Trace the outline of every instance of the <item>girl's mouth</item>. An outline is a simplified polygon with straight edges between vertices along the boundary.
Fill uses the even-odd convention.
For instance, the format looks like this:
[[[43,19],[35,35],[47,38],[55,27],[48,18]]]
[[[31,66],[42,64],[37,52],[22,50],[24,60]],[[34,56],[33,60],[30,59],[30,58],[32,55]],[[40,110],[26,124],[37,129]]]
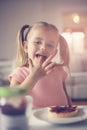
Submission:
[[[36,54],[36,58],[38,58],[42,57],[42,58],[44,62],[47,58],[47,56],[40,54]]]

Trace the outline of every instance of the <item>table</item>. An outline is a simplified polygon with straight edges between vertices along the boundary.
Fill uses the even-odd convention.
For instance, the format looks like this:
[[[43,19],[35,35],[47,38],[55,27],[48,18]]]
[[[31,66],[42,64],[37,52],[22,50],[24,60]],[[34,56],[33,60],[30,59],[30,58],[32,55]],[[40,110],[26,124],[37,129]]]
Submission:
[[[65,124],[59,125],[61,124],[54,124],[54,125],[45,121],[43,121],[39,119],[38,119],[33,115],[34,109],[32,113],[32,114],[29,119],[29,130],[87,130],[87,119],[83,121],[77,123],[67,124],[63,125]],[[87,109],[87,106],[81,106],[83,107]],[[18,130],[20,129],[15,129]],[[7,130],[6,128],[5,130]],[[23,128],[22,130],[24,130]]]
[[[38,119],[32,115],[30,119],[29,124],[30,130],[87,130],[87,120],[82,121],[77,123],[71,124],[67,124],[63,125],[55,124],[54,125],[44,121]],[[87,108],[87,106],[82,106],[86,108]]]

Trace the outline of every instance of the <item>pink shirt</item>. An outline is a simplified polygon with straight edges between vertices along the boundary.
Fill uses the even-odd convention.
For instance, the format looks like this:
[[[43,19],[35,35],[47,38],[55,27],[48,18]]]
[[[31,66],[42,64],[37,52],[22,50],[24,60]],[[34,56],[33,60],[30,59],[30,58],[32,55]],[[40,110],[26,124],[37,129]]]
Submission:
[[[67,105],[67,99],[65,93],[63,89],[63,83],[65,80],[67,76],[66,72],[64,71],[62,67],[55,67],[55,69],[50,73],[46,76],[45,76],[37,82],[35,86],[33,88],[30,94],[33,98],[33,107],[35,108],[48,106],[57,105]],[[13,72],[13,73],[9,75],[9,80],[11,80],[13,76],[19,83],[22,83],[29,74],[29,69],[25,67],[20,67],[22,68],[16,68]]]

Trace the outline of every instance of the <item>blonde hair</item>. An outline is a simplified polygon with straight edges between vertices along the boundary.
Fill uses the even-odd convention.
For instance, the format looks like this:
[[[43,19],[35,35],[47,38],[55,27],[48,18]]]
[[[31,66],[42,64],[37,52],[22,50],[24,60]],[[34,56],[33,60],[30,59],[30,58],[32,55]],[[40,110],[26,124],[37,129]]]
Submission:
[[[27,65],[27,60],[28,56],[27,53],[24,52],[24,47],[23,49],[25,41],[27,41],[27,36],[29,32],[31,27],[29,25],[25,25],[18,31],[17,40],[17,53],[15,66],[18,67],[22,66],[23,65]]]
[[[45,22],[38,22],[33,25],[34,26],[25,25],[22,27],[18,34],[18,43],[17,52],[16,63],[16,67],[25,65],[29,64],[27,62],[27,58],[28,58],[26,53],[25,53],[23,48],[24,44],[24,41],[28,41],[27,40],[29,37],[29,35],[33,28],[34,30],[34,27],[39,26],[43,26],[44,27],[53,29],[58,32],[58,34],[60,33],[59,32],[57,28],[55,28],[57,27],[53,25]],[[69,68],[69,57],[70,59],[69,54],[69,50],[68,45],[66,41],[63,36],[59,35],[59,54],[62,62],[62,64],[60,65],[65,66],[68,68]],[[26,30],[26,34],[25,32]]]
[[[61,64],[68,67],[69,65],[70,57],[69,52],[69,48],[67,42],[63,36],[61,34],[59,37],[59,47],[60,55],[60,59],[64,62]]]

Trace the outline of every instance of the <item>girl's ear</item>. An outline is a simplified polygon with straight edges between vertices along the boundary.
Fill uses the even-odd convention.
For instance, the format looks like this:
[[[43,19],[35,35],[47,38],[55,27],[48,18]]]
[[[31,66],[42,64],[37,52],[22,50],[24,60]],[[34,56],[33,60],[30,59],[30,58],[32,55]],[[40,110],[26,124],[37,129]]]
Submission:
[[[24,41],[23,43],[24,47],[23,45],[24,51],[26,54],[28,51],[28,45],[27,41]]]

